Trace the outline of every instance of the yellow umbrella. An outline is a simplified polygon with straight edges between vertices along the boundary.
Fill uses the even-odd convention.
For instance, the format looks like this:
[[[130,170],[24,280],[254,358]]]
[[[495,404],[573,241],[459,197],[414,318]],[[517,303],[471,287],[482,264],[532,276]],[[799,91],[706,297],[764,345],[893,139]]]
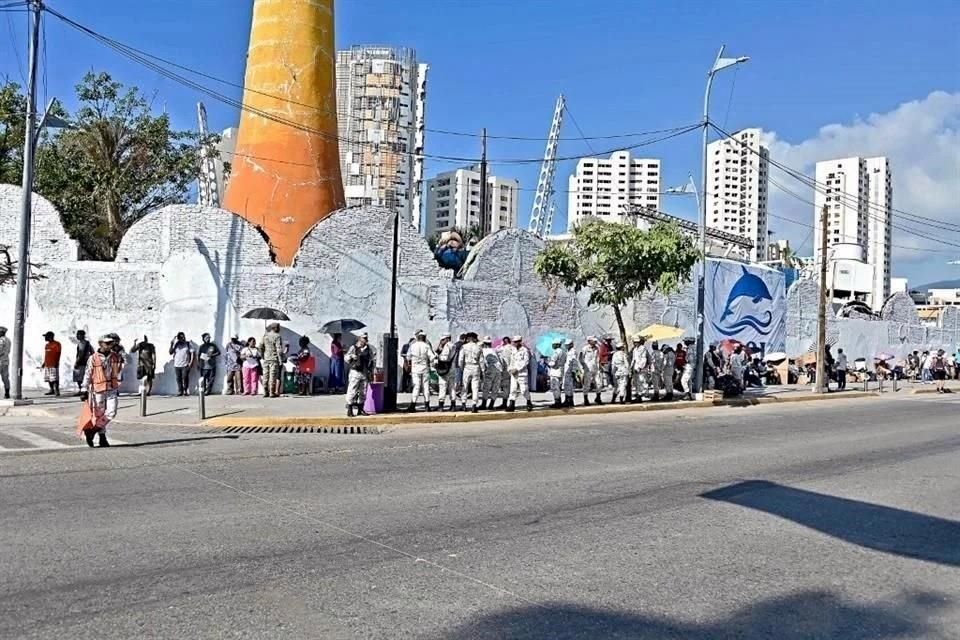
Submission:
[[[652,341],[661,341],[679,338],[685,333],[684,329],[667,325],[659,324],[652,324],[639,331],[639,335],[643,336]]]

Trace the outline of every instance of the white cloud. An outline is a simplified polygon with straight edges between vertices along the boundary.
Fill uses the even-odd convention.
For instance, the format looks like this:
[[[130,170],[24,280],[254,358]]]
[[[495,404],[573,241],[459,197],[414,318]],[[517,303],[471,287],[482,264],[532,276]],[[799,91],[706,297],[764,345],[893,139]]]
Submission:
[[[774,131],[765,134],[771,158],[811,176],[817,161],[852,156],[888,156],[893,173],[894,207],[907,212],[960,224],[960,94],[935,91],[923,99],[904,103],[888,113],[876,113],[848,124],[832,124],[822,127],[814,137],[795,144],[779,139]],[[814,213],[812,206],[800,202],[770,184],[770,211],[788,217],[812,225]],[[925,253],[894,248],[894,271],[929,272],[933,264],[944,265],[944,254]],[[902,246],[949,249],[894,228],[893,243]],[[809,236],[809,230],[772,218],[769,225],[796,242],[801,242]],[[813,190],[792,179],[771,172],[773,179],[813,201]],[[960,233],[926,229],[928,235],[941,235],[960,245]],[[806,251],[812,253],[811,244],[807,242]]]

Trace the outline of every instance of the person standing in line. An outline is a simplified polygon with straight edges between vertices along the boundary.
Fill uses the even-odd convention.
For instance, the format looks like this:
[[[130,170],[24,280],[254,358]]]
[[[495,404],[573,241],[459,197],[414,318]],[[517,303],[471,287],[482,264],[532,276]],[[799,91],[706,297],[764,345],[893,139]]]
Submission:
[[[947,367],[946,359],[943,349],[939,349],[935,354],[931,354],[930,359],[930,369],[932,377],[936,385],[936,389],[938,393],[946,393],[945,386]]]
[[[563,406],[568,407],[574,407],[574,395],[575,377],[580,371],[580,363],[573,338],[567,338],[565,346],[565,364],[563,372],[563,383],[564,401]]]
[[[143,386],[147,396],[152,395],[152,389],[157,363],[155,346],[149,342],[148,337],[144,334],[142,342],[135,339],[130,352],[137,354],[137,378]]]
[[[187,340],[183,332],[179,332],[171,342],[169,354],[173,356],[173,364],[175,371],[178,390],[178,396],[184,396],[189,395],[189,378],[190,370],[193,364],[194,356],[193,348]]]
[[[347,417],[354,417],[354,409],[357,415],[362,416],[368,415],[364,410],[364,405],[366,398],[367,385],[374,372],[375,360],[375,352],[368,342],[368,333],[362,333],[357,339],[356,343],[350,347],[345,357],[345,364],[349,368],[346,398]]]
[[[454,373],[453,380],[451,404],[453,405],[462,398],[465,407],[466,393],[463,386],[463,371],[459,364],[460,360],[460,352],[467,340],[467,333],[462,333],[453,345],[452,368]]]
[[[209,333],[204,333],[201,337],[202,343],[197,351],[200,364],[200,371],[204,395],[211,395],[213,391],[213,386],[216,375],[216,371],[217,359],[221,354],[219,347],[213,343],[212,339]]]
[[[127,353],[118,334],[112,331],[111,333],[107,334],[113,341],[113,352],[117,355],[119,364],[119,379],[121,386],[124,378],[124,371],[126,367]]]
[[[601,375],[600,352],[598,347],[596,338],[590,335],[587,339],[587,344],[580,350],[579,359],[583,373],[582,386],[582,390],[584,401],[584,406],[590,406],[589,394],[592,388],[595,392],[595,404],[602,405],[601,393],[602,383]]]
[[[465,342],[459,351],[458,366],[462,373],[462,409],[466,412],[466,399],[469,394],[472,398],[472,413],[478,413],[481,381],[481,369],[483,361],[482,349],[478,342],[478,335],[473,332],[468,332],[465,336]]]
[[[412,377],[410,367],[410,362],[407,356],[409,349],[417,339],[414,337],[401,347],[400,355],[401,363],[401,371],[400,392],[405,393],[409,393],[412,389]]]
[[[299,349],[296,355],[297,393],[301,396],[311,396],[313,389],[313,380],[315,365],[315,358],[310,349],[310,338],[304,334],[298,341]]]
[[[564,372],[566,367],[566,352],[563,348],[562,339],[558,337],[552,341],[552,350],[547,359],[549,387],[554,399],[552,408],[558,409],[563,407],[562,397]]]
[[[78,397],[82,393],[81,389],[84,375],[85,375],[87,361],[94,351],[93,347],[87,339],[84,330],[78,330],[76,333],[76,352],[73,369],[73,381],[77,386],[77,393]]]
[[[510,336],[503,336],[501,343],[497,350],[502,363],[504,375],[501,376],[501,395],[503,399],[500,408],[502,410],[506,410],[508,406],[511,387],[511,377],[508,372],[510,364],[512,361],[514,353],[514,348]]]
[[[10,340],[6,336],[7,328],[0,325],[0,375],[4,388],[4,399],[10,399],[10,393],[9,366],[9,361],[11,346]]]
[[[835,366],[835,359],[831,351],[831,347],[828,343],[825,347],[825,370],[824,387],[827,392],[830,392],[830,381],[835,379],[836,375]]]
[[[345,388],[344,375],[344,357],[345,353],[342,344],[342,334],[338,333],[334,333],[331,337],[328,389],[336,393]]]
[[[450,333],[443,333],[440,338],[436,353],[435,369],[438,375],[439,401],[439,411],[444,411],[446,399],[450,398],[450,411],[454,411],[456,403],[456,371],[457,365],[456,360],[458,349],[456,345],[451,342],[451,337]]]
[[[407,412],[414,412],[416,408],[416,403],[420,396],[423,395],[426,411],[431,411],[430,400],[431,389],[429,375],[437,356],[426,340],[426,335],[422,330],[418,330],[415,335],[416,341],[408,348],[407,357],[410,363],[412,382],[411,400],[407,408]]]
[[[848,359],[842,348],[838,348],[835,364],[837,387],[839,391],[845,390],[847,382]]]
[[[526,401],[526,411],[532,411],[532,407],[529,388],[529,373],[531,358],[530,350],[522,342],[522,337],[518,335],[512,339],[513,353],[508,370],[511,380],[511,393],[507,411],[511,412],[515,410],[517,399],[522,395]]]
[[[613,402],[617,402],[619,399],[620,404],[626,404],[627,400],[627,389],[630,382],[630,377],[631,371],[630,360],[626,352],[624,343],[618,340],[615,345],[615,349],[611,357],[611,369],[615,383]]]
[[[242,360],[240,355],[243,347],[239,339],[239,335],[234,334],[225,346],[224,352],[224,356],[226,391],[226,395],[241,395],[243,391]]]
[[[694,373],[694,362],[689,353],[688,349],[684,348],[684,357],[683,366],[680,377],[680,382],[681,388],[684,394],[683,398],[687,400],[693,400],[692,387],[692,381]]]
[[[722,363],[720,359],[715,345],[711,344],[704,356],[704,389],[713,389],[722,369]]]
[[[482,363],[482,396],[481,409],[494,409],[497,397],[501,395],[501,379],[504,369],[500,356],[492,345],[492,340],[491,336],[484,336],[482,343],[481,353]]]
[[[119,375],[121,366],[120,357],[115,350],[115,342],[111,335],[104,335],[98,341],[99,349],[88,358],[81,389],[81,399],[85,402],[90,402],[93,416],[93,428],[85,430],[84,434],[88,447],[94,447],[94,435],[99,435],[99,447],[110,447],[106,434],[109,423],[117,416],[120,380]],[[89,394],[92,386],[92,399]]]
[[[749,362],[747,354],[744,351],[742,345],[737,344],[729,360],[730,373],[736,381],[741,390],[746,388],[745,383],[745,373]]]
[[[597,345],[598,353],[599,376],[594,381],[597,385],[598,390],[601,391],[608,387],[614,387],[612,373],[610,370],[610,360],[614,347],[611,338],[606,337],[601,339]]]
[[[681,391],[685,391],[682,380],[682,375],[686,366],[688,357],[687,351],[683,343],[678,343],[675,350],[675,378],[673,382],[674,389],[679,387]]]
[[[665,363],[663,353],[657,341],[653,341],[651,345],[650,361],[652,400],[656,401],[660,401],[660,392],[664,385],[663,375]]]
[[[242,362],[243,384],[243,389],[244,395],[251,396],[257,395],[260,379],[262,353],[258,347],[256,338],[249,337],[244,348],[240,351],[240,358]]]
[[[282,342],[280,331],[280,323],[272,322],[268,326],[260,345],[261,359],[262,357],[264,397],[277,399],[280,395],[279,390],[280,375],[284,356],[284,346]]]
[[[631,375],[634,392],[632,398],[632,403],[641,403],[643,395],[649,385],[649,379],[650,357],[646,343],[645,337],[637,335],[633,339],[633,350],[631,356]]]
[[[669,344],[664,344],[662,348],[663,360],[662,379],[665,390],[665,400],[672,401],[674,394],[676,355],[674,351]]]
[[[61,343],[55,340],[55,334],[49,331],[44,334],[45,343],[44,356],[42,366],[44,373],[44,380],[49,384],[49,391],[43,394],[49,396],[60,396],[59,375],[59,368],[62,350]]]

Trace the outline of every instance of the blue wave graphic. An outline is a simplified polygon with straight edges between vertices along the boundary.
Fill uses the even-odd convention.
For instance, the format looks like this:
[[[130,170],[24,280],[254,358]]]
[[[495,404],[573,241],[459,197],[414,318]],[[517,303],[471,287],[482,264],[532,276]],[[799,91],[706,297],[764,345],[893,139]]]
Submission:
[[[767,335],[772,332],[772,328],[769,328],[772,323],[772,313],[768,309],[765,313],[766,320],[750,315],[745,315],[737,321],[725,327],[717,324],[716,322],[712,323],[715,328],[723,335],[732,336],[740,332],[742,329],[749,328],[753,329],[762,335]]]

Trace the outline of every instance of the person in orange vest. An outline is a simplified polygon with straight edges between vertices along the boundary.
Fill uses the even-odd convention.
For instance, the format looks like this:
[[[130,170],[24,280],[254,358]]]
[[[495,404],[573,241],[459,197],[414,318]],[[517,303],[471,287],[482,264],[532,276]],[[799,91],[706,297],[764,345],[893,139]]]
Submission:
[[[117,415],[120,381],[121,359],[114,349],[115,341],[109,334],[98,339],[99,349],[88,360],[81,389],[83,401],[92,403],[95,429],[85,430],[84,433],[88,446],[93,447],[95,434],[99,436],[99,447],[109,447],[106,433],[108,424]]]

